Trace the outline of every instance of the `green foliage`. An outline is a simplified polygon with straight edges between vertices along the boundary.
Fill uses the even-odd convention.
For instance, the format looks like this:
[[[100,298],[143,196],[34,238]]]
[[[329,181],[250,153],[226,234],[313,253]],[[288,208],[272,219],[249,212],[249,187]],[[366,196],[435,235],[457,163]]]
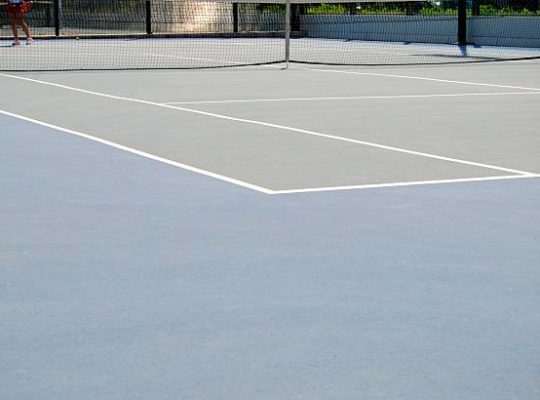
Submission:
[[[440,6],[434,5],[432,6],[426,6],[420,9],[419,12],[422,15],[430,16],[433,15],[457,15],[457,8],[444,8]]]
[[[509,16],[513,15],[518,16],[533,16],[540,15],[540,10],[536,11],[532,11],[525,8],[523,9],[514,9],[508,6],[504,7],[498,8],[492,5],[480,5],[480,15],[485,16]]]
[[[270,14],[285,14],[285,5],[275,4],[262,4],[257,6],[259,11]]]
[[[327,4],[321,4],[317,6],[311,6],[306,8],[306,14],[322,14],[341,15],[348,14],[348,11],[346,7],[340,4],[331,4],[325,3]]]
[[[446,7],[433,3],[413,4],[409,2],[398,2],[394,3],[357,3],[357,7],[353,10],[356,15],[412,15],[435,16],[441,15],[456,16],[458,12],[457,7]],[[527,9],[514,9],[508,6],[499,8],[492,5],[480,5],[480,16],[540,16],[540,10],[536,11],[531,11]],[[304,14],[319,15],[348,15],[352,14],[348,5],[332,3],[323,3],[316,5],[307,5],[303,11]],[[285,14],[285,6],[277,4],[263,4],[257,7],[261,12],[273,14]],[[467,14],[472,16],[472,10],[468,8]]]
[[[480,15],[493,16],[503,16],[510,15],[514,12],[509,7],[497,8],[492,5],[481,5],[480,8]]]
[[[403,7],[395,5],[379,4],[366,4],[361,6],[363,7],[357,9],[357,14],[362,15],[375,15],[379,14],[386,15],[402,15],[407,14],[407,10]]]

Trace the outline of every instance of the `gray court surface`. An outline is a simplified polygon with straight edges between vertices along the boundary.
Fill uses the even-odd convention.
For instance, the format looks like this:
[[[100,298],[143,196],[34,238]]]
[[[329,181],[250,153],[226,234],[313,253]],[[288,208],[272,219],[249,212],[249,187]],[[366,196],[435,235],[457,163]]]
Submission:
[[[471,66],[386,68],[255,68],[203,71],[152,71],[1,74],[0,121],[0,344],[0,399],[13,399],[437,399],[528,400],[540,397],[540,247],[540,162],[539,123],[540,78],[538,61]]]

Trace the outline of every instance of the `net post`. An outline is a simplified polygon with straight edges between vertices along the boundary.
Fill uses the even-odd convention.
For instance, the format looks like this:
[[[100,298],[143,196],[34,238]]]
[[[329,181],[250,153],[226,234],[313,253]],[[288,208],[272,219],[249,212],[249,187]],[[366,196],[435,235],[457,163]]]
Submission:
[[[151,0],[146,0],[145,3],[145,18],[146,34],[151,36],[152,32],[152,13]]]
[[[290,48],[291,26],[291,0],[285,0],[285,69],[289,69],[290,55]]]
[[[467,45],[467,0],[458,0],[458,45]]]
[[[62,8],[61,0],[55,0],[53,1],[54,15],[54,24],[55,36],[58,37],[60,36],[61,18],[61,6]]]

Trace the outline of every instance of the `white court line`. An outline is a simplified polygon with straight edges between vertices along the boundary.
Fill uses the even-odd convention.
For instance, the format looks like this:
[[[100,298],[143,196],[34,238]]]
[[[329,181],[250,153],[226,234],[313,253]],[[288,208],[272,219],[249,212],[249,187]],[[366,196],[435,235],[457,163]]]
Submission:
[[[295,66],[294,69],[307,70],[309,71],[331,73],[346,74],[372,76],[389,77],[394,78],[409,79],[430,81],[444,83],[450,83],[468,85],[491,87],[510,89],[533,91],[540,91],[540,88],[503,85],[465,81],[449,80],[406,75],[402,75],[378,73],[352,71],[333,69],[327,69],[304,67]]]
[[[434,159],[455,163],[467,165],[494,170],[515,174],[530,176],[535,174],[530,172],[460,159],[448,157],[422,152],[364,141],[352,139],[335,135],[331,135],[308,130],[254,120],[240,118],[197,110],[189,108],[170,105],[145,100],[113,95],[71,87],[69,86],[24,77],[0,73],[0,76],[46,85],[111,99],[148,105],[181,111],[220,119],[273,128],[318,137],[366,146],[402,153]]]
[[[2,114],[32,123],[66,133],[84,138],[93,141],[128,152],[150,159],[187,170],[193,172],[216,179],[250,189],[267,194],[274,194],[274,191],[268,189],[263,187],[239,180],[205,170],[148,153],[126,146],[77,131],[65,128],[45,122],[13,113],[4,110],[0,110],[0,114]]]
[[[447,179],[424,181],[415,181],[386,183],[359,185],[343,186],[332,186],[297,189],[275,190],[269,189],[212,172],[174,161],[103,139],[98,138],[84,133],[27,117],[4,110],[0,110],[0,114],[15,118],[58,131],[77,136],[146,158],[177,167],[225,182],[263,193],[272,195],[323,192],[349,190],[372,189],[394,187],[399,187],[457,183],[491,181],[513,179],[536,178],[540,177],[538,174],[522,175],[504,175],[476,178],[467,178]]]
[[[6,115],[12,117],[29,122],[55,130],[80,137],[147,158],[209,177],[256,191],[271,195],[276,195],[306,193],[351,190],[374,189],[383,188],[443,184],[506,180],[513,179],[536,178],[540,177],[540,174],[522,175],[507,175],[487,177],[471,178],[461,178],[440,180],[396,182],[379,184],[373,184],[342,186],[316,187],[299,189],[273,190],[201,169],[144,152],[125,146],[73,130],[65,128],[3,110],[0,110],[0,114]]]
[[[184,101],[166,102],[162,104],[172,105],[177,104],[217,104],[240,103],[278,102],[301,101],[307,101],[360,100],[396,99],[435,98],[469,97],[480,96],[501,96],[524,95],[540,95],[540,92],[529,91],[527,92],[498,92],[476,93],[437,94],[409,95],[384,95],[362,96],[345,96],[323,97],[296,97],[274,98],[244,99],[207,100],[193,101]]]
[[[415,186],[441,184],[460,183],[490,181],[532,178],[539,178],[540,175],[507,175],[503,176],[480,177],[476,178],[461,178],[437,180],[419,181],[397,182],[377,184],[354,185],[346,186],[317,187],[300,189],[280,190],[275,190],[272,194],[289,194],[306,193],[332,191],[355,190],[385,188],[398,187]]]

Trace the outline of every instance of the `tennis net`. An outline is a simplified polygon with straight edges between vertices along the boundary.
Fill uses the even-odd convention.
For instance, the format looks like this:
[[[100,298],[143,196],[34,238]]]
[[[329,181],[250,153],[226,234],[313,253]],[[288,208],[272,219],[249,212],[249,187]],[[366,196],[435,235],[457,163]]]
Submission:
[[[490,0],[409,0],[405,1],[367,0],[356,2],[328,0],[324,3],[313,3],[308,0],[92,0],[55,0],[33,2],[32,10],[25,16],[36,42],[30,46],[11,46],[13,35],[7,8],[0,6],[0,70],[23,71],[102,69],[196,68],[256,65],[288,62],[348,65],[433,64],[540,58],[540,14],[538,0],[500,0],[497,5]]]

